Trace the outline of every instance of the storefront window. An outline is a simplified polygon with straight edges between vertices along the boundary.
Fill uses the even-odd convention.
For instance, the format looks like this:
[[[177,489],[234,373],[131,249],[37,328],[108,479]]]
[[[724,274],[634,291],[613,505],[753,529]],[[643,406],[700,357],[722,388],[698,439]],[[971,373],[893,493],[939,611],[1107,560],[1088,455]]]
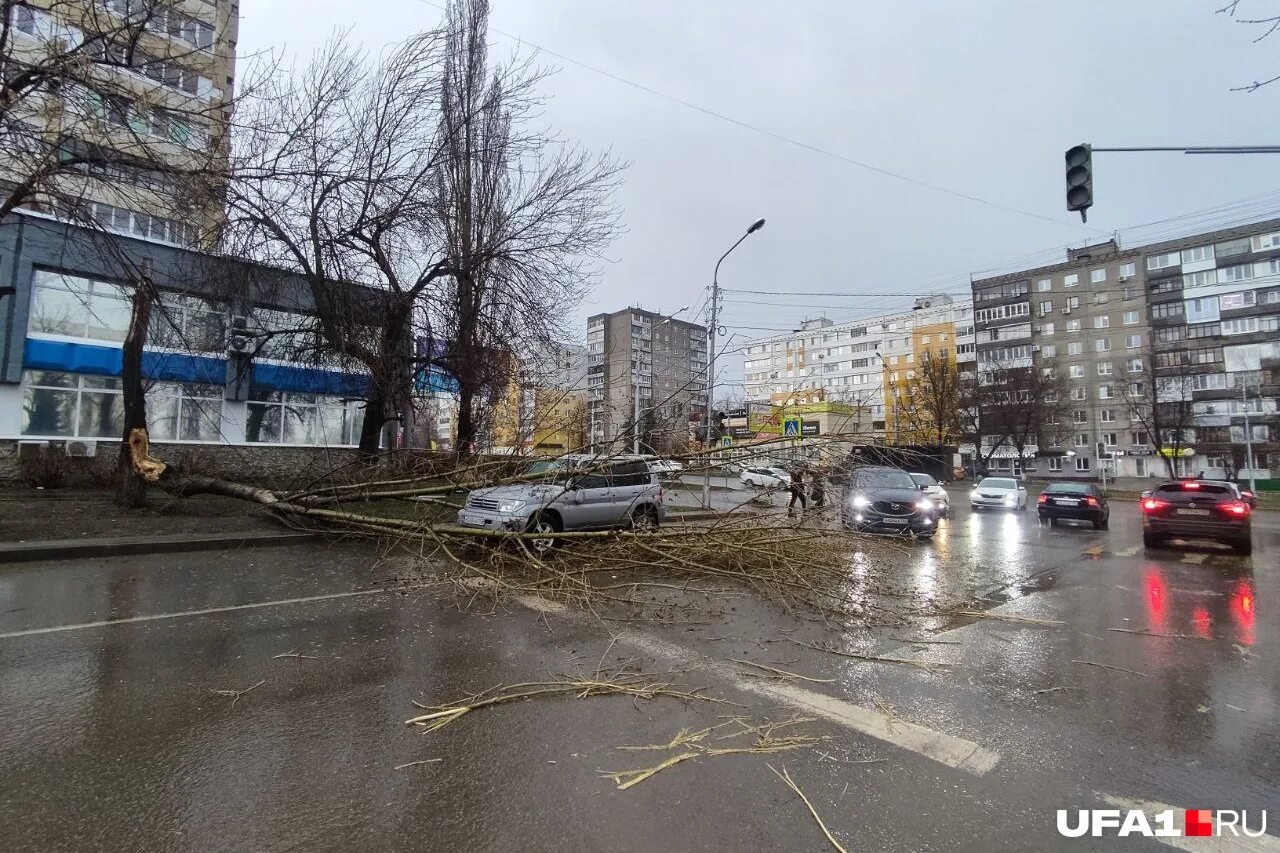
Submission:
[[[251,391],[248,405],[246,427],[246,441],[258,443],[278,443],[296,445],[350,445],[358,442],[364,414],[359,402],[338,397],[271,390],[255,386]]]
[[[116,284],[38,270],[34,274],[34,294],[30,324],[30,332],[121,342],[126,335],[131,314],[131,302],[123,289]]]
[[[57,437],[118,438],[123,432],[123,402],[118,379],[48,371],[26,371],[23,376],[23,407],[21,431],[23,435]]]
[[[220,386],[191,383],[156,383],[147,391],[148,417],[151,436],[157,440],[216,441],[220,439],[223,396],[223,390]]]

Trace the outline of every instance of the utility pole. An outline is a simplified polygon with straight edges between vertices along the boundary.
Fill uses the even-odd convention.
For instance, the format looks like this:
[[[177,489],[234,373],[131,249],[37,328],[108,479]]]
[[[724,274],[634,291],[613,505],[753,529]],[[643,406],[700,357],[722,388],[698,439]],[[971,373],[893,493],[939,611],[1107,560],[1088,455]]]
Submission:
[[[712,430],[711,420],[714,400],[716,344],[718,329],[717,315],[719,298],[718,271],[721,264],[748,236],[765,226],[765,219],[761,218],[752,223],[745,233],[722,255],[715,265],[709,315],[708,344],[707,395],[704,416],[704,449],[710,451]],[[704,463],[703,507],[710,509],[710,467],[711,459],[708,453]]]
[[[1247,382],[1241,382],[1241,391],[1244,414],[1244,433],[1246,449],[1245,463],[1249,471],[1249,478],[1250,488],[1256,495],[1256,482],[1254,468],[1251,433],[1247,396]]]

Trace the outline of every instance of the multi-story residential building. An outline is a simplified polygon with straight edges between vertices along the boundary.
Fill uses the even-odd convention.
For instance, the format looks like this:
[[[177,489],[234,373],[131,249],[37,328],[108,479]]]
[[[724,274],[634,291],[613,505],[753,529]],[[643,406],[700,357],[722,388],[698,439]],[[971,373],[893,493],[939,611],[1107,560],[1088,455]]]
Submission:
[[[307,460],[330,465],[331,457],[302,451],[352,447],[359,442],[368,377],[315,354],[320,346],[307,283],[293,273],[132,238],[122,238],[105,252],[96,231],[17,211],[0,224],[0,434],[0,479],[17,475],[9,464],[23,444],[92,452],[99,442],[117,442],[123,433],[122,346],[131,320],[131,277],[144,265],[159,294],[142,366],[147,392],[149,432],[153,443],[186,445],[216,453],[230,466],[251,460],[250,448],[290,448],[294,474],[304,470]],[[234,329],[248,329],[260,344],[241,349]],[[244,287],[232,296],[223,289],[231,273]]]
[[[610,446],[619,449],[634,439],[638,424],[642,447],[658,452],[670,452],[689,442],[691,426],[702,422],[707,405],[707,329],[703,326],[637,308],[628,308],[614,313],[594,315],[588,319],[587,341],[588,377],[588,433],[592,447]]]
[[[1280,353],[1274,338],[1280,310],[1280,228],[1279,219],[1128,249],[1112,241],[1068,251],[1066,262],[973,281],[979,377],[1003,367],[1064,370],[1069,401],[1062,407],[1067,421],[1045,431],[1047,446],[1029,445],[1022,460],[1007,446],[994,451],[990,467],[999,472],[1032,469],[1041,477],[1095,479],[1101,476],[1165,476],[1169,457],[1181,473],[1211,467],[1242,468],[1245,408],[1253,415],[1249,433],[1256,438],[1259,468],[1275,449],[1275,372]],[[1172,423],[1167,413],[1183,401],[1172,397],[1192,394],[1192,417],[1180,423],[1181,439],[1151,434],[1155,425]],[[1170,379],[1175,372],[1187,375],[1185,390],[1174,391]],[[1165,417],[1152,416],[1152,405],[1159,406]]]
[[[53,71],[51,85],[15,95],[16,101],[5,105],[7,151],[0,153],[0,182],[22,185],[51,150],[70,164],[33,183],[34,191],[21,206],[60,215],[75,206],[77,216],[91,218],[108,230],[140,238],[183,245],[214,245],[223,214],[217,190],[205,181],[186,182],[176,176],[184,171],[213,175],[227,151],[226,131],[235,85],[238,0],[29,0],[4,6],[10,16],[3,45],[6,68],[53,62],[60,54],[75,60]]]
[[[960,371],[971,370],[975,355],[973,318],[970,304],[941,295],[917,299],[912,309],[837,324],[823,317],[807,321],[793,333],[750,341],[744,350],[745,391],[748,401],[779,401],[779,396],[803,398],[820,391],[822,399],[858,410],[867,416],[861,427],[871,439],[876,437],[900,444],[914,440],[901,417],[908,384],[924,352],[954,360]]]
[[[505,453],[559,454],[583,449],[586,438],[587,354],[585,345],[557,345],[544,352],[537,353],[525,359],[513,377],[494,414],[493,433],[489,449]]]

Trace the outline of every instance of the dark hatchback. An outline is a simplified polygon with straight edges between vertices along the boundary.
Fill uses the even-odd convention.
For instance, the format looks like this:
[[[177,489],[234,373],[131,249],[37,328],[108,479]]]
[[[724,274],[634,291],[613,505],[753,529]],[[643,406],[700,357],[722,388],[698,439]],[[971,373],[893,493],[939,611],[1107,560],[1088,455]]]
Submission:
[[[926,538],[934,535],[941,512],[934,502],[922,494],[918,486],[907,472],[890,467],[868,466],[852,470],[845,481],[841,504],[841,520],[844,525],[857,531],[907,533]]]
[[[1164,482],[1141,500],[1144,546],[1151,548],[1159,547],[1169,538],[1212,540],[1228,545],[1239,554],[1252,553],[1251,523],[1252,509],[1232,484],[1203,481]]]
[[[1054,525],[1060,520],[1082,521],[1091,523],[1095,530],[1107,529],[1109,525],[1109,506],[1105,497],[1097,486],[1091,483],[1067,482],[1054,482],[1046,485],[1037,500],[1037,511],[1039,520]]]

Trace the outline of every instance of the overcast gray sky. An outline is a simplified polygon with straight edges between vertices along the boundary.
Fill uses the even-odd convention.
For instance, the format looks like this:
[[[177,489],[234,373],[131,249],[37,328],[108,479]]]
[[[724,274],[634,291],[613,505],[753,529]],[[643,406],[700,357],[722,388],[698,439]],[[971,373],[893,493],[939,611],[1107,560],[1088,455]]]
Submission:
[[[1118,230],[1130,245],[1280,210],[1280,156],[1193,157],[1177,154],[1100,154],[1095,157],[1095,203],[1087,230],[1064,207],[1063,150],[1071,144],[1274,144],[1280,83],[1248,95],[1229,88],[1280,73],[1280,34],[1255,46],[1254,31],[1214,12],[1224,0],[1073,0],[1067,4],[1018,0],[645,0],[493,0],[492,28],[700,107],[838,155],[829,156],[747,129],[546,54],[544,62],[561,70],[546,83],[548,123],[594,150],[608,148],[632,164],[618,198],[628,232],[608,251],[612,260],[580,316],[633,304],[662,312],[705,305],[713,264],[754,218],[766,216],[769,224],[740,247],[721,269],[722,286],[758,291],[893,294],[846,298],[727,295],[723,322],[729,334],[763,336],[819,313],[837,320],[908,305],[916,292],[966,291],[971,272],[1058,261],[1064,248]],[[241,0],[241,54],[271,48],[306,55],[341,26],[372,51],[439,21],[441,0],[307,0]],[[983,205],[839,160],[839,156],[990,201]],[[1249,205],[1141,228],[1137,226],[1260,196]],[[1242,10],[1266,11],[1271,0],[1244,0]],[[495,50],[508,51],[517,43],[494,33]],[[740,378],[740,357],[733,356],[729,378]]]

